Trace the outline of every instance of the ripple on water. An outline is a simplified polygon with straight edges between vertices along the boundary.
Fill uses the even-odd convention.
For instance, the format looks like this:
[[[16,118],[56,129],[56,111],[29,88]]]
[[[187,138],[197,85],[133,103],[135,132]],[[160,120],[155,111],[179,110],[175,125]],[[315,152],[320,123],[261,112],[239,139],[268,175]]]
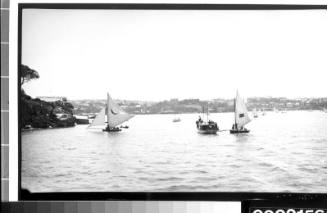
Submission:
[[[273,164],[266,162],[261,162],[257,165],[264,167],[270,167],[268,168],[273,167]],[[278,167],[276,166],[275,166],[274,169]]]
[[[312,166],[308,167],[300,167],[299,170],[302,171],[311,173],[315,173],[319,171],[319,169],[314,167],[310,167]]]
[[[167,177],[165,178],[153,178],[153,180],[158,181],[164,181],[162,182],[167,181],[180,181],[184,180],[184,178],[176,177]]]
[[[110,134],[99,131],[88,131],[84,125],[66,129],[40,130],[22,133],[22,185],[33,191],[65,191],[70,188],[79,191],[87,190],[119,191],[152,190],[171,191],[259,191],[274,192],[278,191],[303,192],[318,191],[325,192],[327,183],[327,169],[325,157],[327,150],[327,132],[325,128],[327,121],[327,116],[323,117],[319,113],[295,112],[289,112],[285,114],[272,113],[264,117],[260,117],[249,124],[252,133],[242,137],[231,135],[227,132],[222,132],[216,136],[210,136],[198,135],[194,127],[195,115],[180,115],[183,121],[171,128],[171,115],[140,115],[130,120],[130,128],[117,134]],[[233,117],[231,113],[211,114],[223,126],[230,123]],[[300,122],[294,118],[308,119],[313,122]]]

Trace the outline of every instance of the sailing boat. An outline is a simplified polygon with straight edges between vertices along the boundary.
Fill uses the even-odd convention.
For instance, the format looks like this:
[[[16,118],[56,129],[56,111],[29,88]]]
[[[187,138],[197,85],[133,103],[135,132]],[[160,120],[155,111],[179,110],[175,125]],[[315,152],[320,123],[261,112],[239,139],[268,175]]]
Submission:
[[[106,125],[105,129],[103,129],[103,131],[114,132],[121,131],[121,128],[129,128],[126,126],[121,126],[119,127],[117,126],[128,120],[135,116],[131,115],[122,110],[120,106],[116,104],[110,96],[108,92],[107,95],[107,101],[106,105],[99,113],[92,122],[89,127]]]
[[[253,109],[253,113],[252,111],[253,115],[254,118],[258,118],[258,114],[256,109]]]
[[[181,121],[180,117],[175,116],[173,120],[173,122],[180,122]]]
[[[243,99],[242,99],[237,90],[236,97],[234,100],[234,112],[235,120],[231,130],[230,131],[231,134],[240,133],[246,133],[250,132],[248,129],[244,128],[245,125],[251,121],[251,120],[248,114],[246,106]]]
[[[216,122],[213,121],[208,119],[209,113],[207,108],[206,119],[206,121],[204,121],[199,115],[199,119],[196,122],[197,130],[198,128],[198,133],[205,134],[216,134],[219,129],[219,128]],[[202,107],[203,111],[203,119],[204,117],[204,107]]]

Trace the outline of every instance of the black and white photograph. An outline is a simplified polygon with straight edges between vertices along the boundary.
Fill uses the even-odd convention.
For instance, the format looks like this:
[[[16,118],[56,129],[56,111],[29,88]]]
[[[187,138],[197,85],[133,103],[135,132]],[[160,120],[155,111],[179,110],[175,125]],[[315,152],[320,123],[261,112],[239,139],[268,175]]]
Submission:
[[[21,153],[21,187],[33,193],[44,192],[244,192],[299,193],[327,193],[327,66],[326,60],[327,48],[327,10],[199,10],[39,9],[25,8],[22,12],[19,114]]]

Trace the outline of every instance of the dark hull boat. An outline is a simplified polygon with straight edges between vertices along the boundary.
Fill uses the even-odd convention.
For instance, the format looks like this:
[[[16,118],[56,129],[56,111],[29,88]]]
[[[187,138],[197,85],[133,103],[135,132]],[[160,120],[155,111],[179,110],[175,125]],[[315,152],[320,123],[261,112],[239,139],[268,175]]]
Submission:
[[[219,129],[215,126],[213,126],[209,124],[203,124],[199,126],[198,129],[198,133],[203,134],[215,134],[217,133]]]
[[[233,134],[247,133],[251,132],[249,131],[251,130],[246,129],[240,130],[242,129],[237,130],[239,129],[232,130],[234,129],[230,130],[230,133]]]
[[[201,116],[196,122],[196,126],[197,126],[198,133],[203,134],[216,134],[219,130],[219,128],[216,122],[209,120],[208,119],[208,111],[207,114],[207,120],[206,122],[202,120]]]
[[[118,127],[109,127],[109,125],[106,125],[108,126],[104,129],[103,130],[103,131],[112,132],[118,132],[122,130],[124,127],[124,129],[128,129],[130,127],[125,125],[125,126],[120,125],[122,126]]]
[[[101,131],[112,132],[118,132],[122,130],[121,128],[117,127],[109,128],[109,126],[106,127],[106,128]]]
[[[75,116],[76,125],[77,124],[89,124],[90,122],[89,123],[89,118],[86,116]]]

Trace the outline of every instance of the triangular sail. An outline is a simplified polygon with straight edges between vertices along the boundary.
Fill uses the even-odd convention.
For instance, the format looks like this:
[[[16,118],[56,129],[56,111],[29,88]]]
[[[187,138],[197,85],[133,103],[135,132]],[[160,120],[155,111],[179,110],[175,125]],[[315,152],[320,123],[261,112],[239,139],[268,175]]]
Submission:
[[[112,128],[118,125],[119,125],[133,117],[133,115],[131,115],[122,110],[120,106],[115,103],[112,99],[108,93],[107,96],[107,113],[106,111],[107,117],[107,122],[110,128]]]
[[[104,107],[98,114],[90,125],[89,127],[96,126],[101,126],[105,125],[105,117],[106,107]]]
[[[236,123],[238,128],[241,127],[242,127],[251,121],[250,117],[249,117],[247,109],[243,99],[240,97],[238,92],[237,92],[235,100],[235,123]]]

